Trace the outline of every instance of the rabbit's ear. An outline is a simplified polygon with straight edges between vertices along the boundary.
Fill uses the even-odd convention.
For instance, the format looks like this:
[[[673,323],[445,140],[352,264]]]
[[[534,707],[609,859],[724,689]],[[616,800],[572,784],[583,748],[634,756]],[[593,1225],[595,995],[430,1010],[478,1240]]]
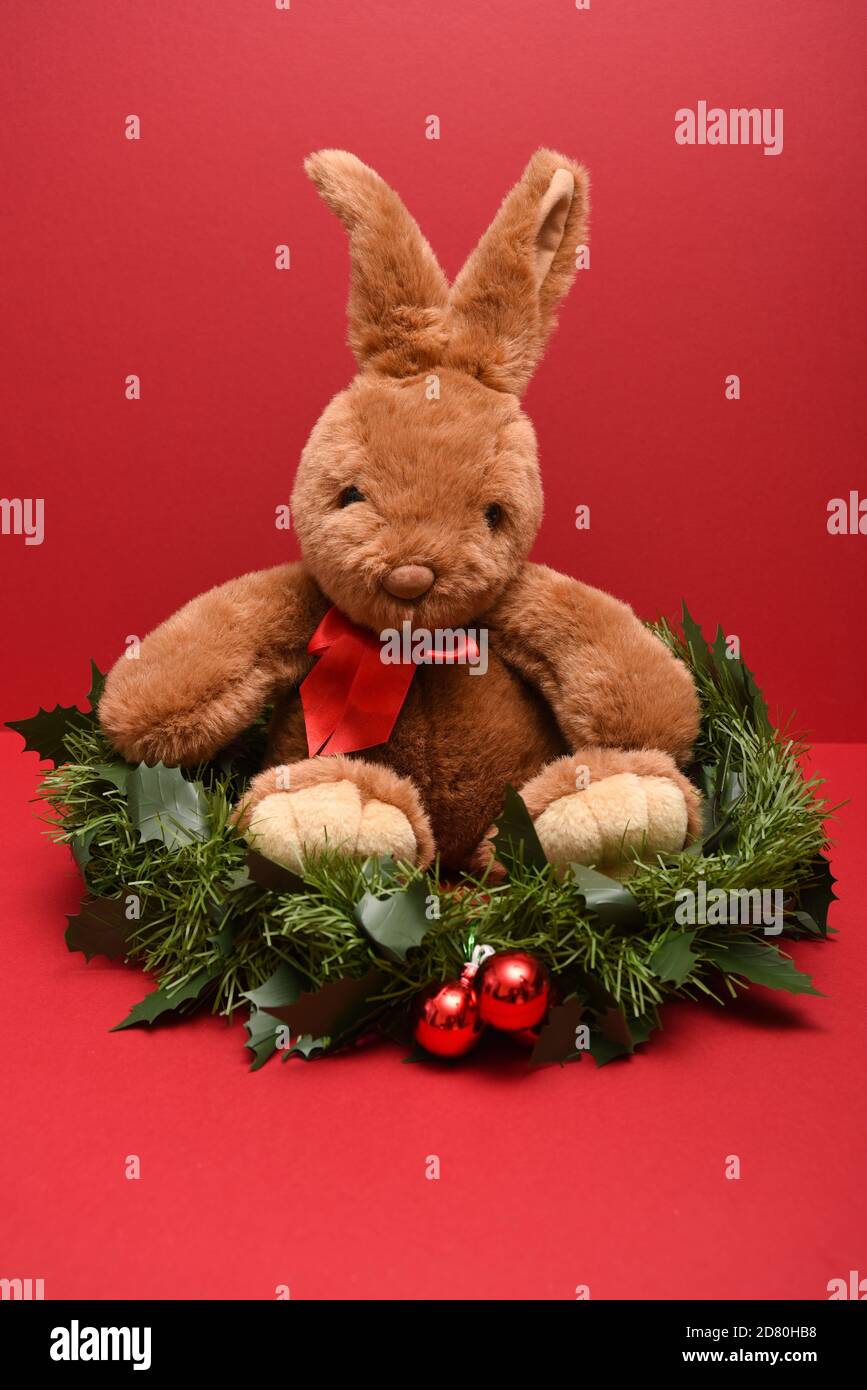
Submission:
[[[360,366],[397,376],[413,375],[429,369],[441,359],[448,307],[448,284],[428,242],[396,193],[371,169],[352,154],[338,150],[322,150],[305,160],[305,169],[325,201],[345,225],[350,237],[351,283],[348,309],[350,346]]]
[[[584,243],[588,205],[588,177],[585,168],[550,150],[542,149],[532,157],[519,183],[508,194],[495,218],[460,273],[451,292],[452,333],[447,360],[495,388],[520,395],[528,384],[555,323],[555,309],[574,279],[577,248]]]

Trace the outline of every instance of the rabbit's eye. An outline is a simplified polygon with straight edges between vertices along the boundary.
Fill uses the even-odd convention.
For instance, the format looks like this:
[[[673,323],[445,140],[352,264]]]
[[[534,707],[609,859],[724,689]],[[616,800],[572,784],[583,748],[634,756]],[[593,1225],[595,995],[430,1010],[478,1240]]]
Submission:
[[[340,497],[340,505],[342,508],[350,505],[354,503],[364,501],[364,496],[361,492],[354,484],[343,491]]]
[[[487,524],[491,530],[496,529],[502,518],[502,508],[497,504],[492,504],[487,507],[484,516]]]

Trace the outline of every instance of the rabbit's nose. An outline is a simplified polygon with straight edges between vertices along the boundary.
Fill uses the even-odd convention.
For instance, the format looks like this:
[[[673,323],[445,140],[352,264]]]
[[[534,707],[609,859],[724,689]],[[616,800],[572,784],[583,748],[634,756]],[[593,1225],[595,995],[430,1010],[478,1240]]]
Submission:
[[[435,575],[432,569],[424,565],[409,564],[396,567],[382,578],[382,585],[391,596],[403,599],[416,599],[427,593],[434,581]]]

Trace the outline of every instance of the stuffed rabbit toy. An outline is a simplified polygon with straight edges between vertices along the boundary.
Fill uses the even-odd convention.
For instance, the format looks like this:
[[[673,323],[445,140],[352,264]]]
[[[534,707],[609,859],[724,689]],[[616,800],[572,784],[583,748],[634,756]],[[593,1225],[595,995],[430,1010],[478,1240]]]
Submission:
[[[451,288],[415,221],[387,183],[350,153],[330,150],[311,156],[306,171],[349,233],[352,266],[348,335],[360,372],[327,406],[303,451],[292,496],[292,513],[303,559],[229,581],[190,602],[143,641],[138,660],[119,659],[108,678],[98,712],[106,734],[127,759],[187,767],[214,756],[273,703],[267,769],[256,776],[237,810],[238,826],[260,853],[290,868],[327,844],[354,855],[385,855],[426,866],[438,855],[445,871],[482,870],[491,862],[490,837],[509,783],[521,792],[548,858],[622,873],[633,852],[678,852],[699,828],[699,794],[682,773],[700,723],[696,691],[684,666],[616,599],[526,559],[541,521],[542,497],[534,432],[519,403],[555,323],[555,309],[574,278],[576,249],[585,240],[587,177],[583,167],[549,150],[537,151]],[[385,633],[405,630],[486,634],[487,668],[459,659],[396,666],[399,694],[381,692],[370,658]]]

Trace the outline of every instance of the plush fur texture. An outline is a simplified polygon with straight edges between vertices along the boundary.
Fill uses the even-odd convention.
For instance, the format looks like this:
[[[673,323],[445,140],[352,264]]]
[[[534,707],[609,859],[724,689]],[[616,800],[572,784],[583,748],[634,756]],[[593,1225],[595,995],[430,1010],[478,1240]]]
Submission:
[[[407,825],[400,833],[409,835],[409,857],[429,865],[434,856],[435,844],[430,823],[417,790],[411,781],[394,773],[389,767],[373,764],[360,757],[335,755],[295,761],[289,767],[282,763],[259,774],[238,807],[237,818],[240,827],[245,830],[252,824],[256,811],[265,802],[281,796],[301,809],[316,802],[304,796],[309,791],[326,792],[333,784],[352,785],[355,795],[352,805],[358,809],[342,826],[335,823],[330,826],[332,844],[344,844],[350,840],[354,849],[362,818],[369,829],[376,822],[383,823],[381,812],[376,809],[385,806],[394,809]],[[375,851],[368,848],[365,853],[387,853],[388,845]]]
[[[675,785],[666,778],[640,777],[631,771],[613,775],[552,801],[536,820],[537,833],[548,857],[555,862],[591,863],[603,869],[621,864],[625,851],[645,848],[650,852],[675,852],[683,846],[687,828],[687,811],[683,796]]]
[[[338,849],[347,854],[360,856],[393,854],[400,861],[412,863],[418,856],[418,844],[409,821],[396,805],[377,800],[363,801],[358,785],[351,779],[329,781],[297,792],[268,794],[254,804],[247,821],[248,836],[262,854],[287,868],[302,869],[305,856],[327,848]]]
[[[554,800],[572,795],[585,779],[587,788],[628,773],[636,776],[644,783],[668,782],[680,791],[686,818],[685,828],[691,837],[697,834],[701,825],[701,810],[699,794],[695,786],[680,772],[671,756],[657,749],[627,751],[615,748],[584,747],[567,756],[550,763],[522,788],[522,796],[532,817],[538,818]]]
[[[586,233],[587,176],[575,162],[545,149],[535,155],[451,289],[414,220],[385,181],[349,153],[327,150],[309,158],[306,170],[349,232],[352,267],[348,337],[361,369],[352,384],[326,407],[302,454],[291,500],[304,562],[244,576],[197,598],[143,641],[139,660],[120,659],[110,674],[99,710],[104,729],[127,758],[190,765],[215,753],[273,701],[269,763],[286,771],[258,776],[239,810],[240,823],[270,856],[292,864],[319,843],[342,844],[348,852],[410,852],[422,864],[438,852],[446,868],[479,867],[490,857],[490,834],[509,782],[521,789],[552,855],[614,866],[631,843],[674,849],[698,828],[698,794],[680,772],[698,730],[698,702],[689,674],[619,600],[526,560],[541,520],[542,500],[535,436],[518,400],[541,356]],[[389,743],[360,755],[308,759],[298,686],[312,665],[306,644],[331,602],[375,633],[410,620],[414,629],[485,627],[489,633],[488,670],[483,677],[460,665],[419,667]],[[394,597],[383,582],[401,566],[426,566],[435,577],[428,591],[416,600]],[[589,786],[576,790],[576,763],[590,768]]]

